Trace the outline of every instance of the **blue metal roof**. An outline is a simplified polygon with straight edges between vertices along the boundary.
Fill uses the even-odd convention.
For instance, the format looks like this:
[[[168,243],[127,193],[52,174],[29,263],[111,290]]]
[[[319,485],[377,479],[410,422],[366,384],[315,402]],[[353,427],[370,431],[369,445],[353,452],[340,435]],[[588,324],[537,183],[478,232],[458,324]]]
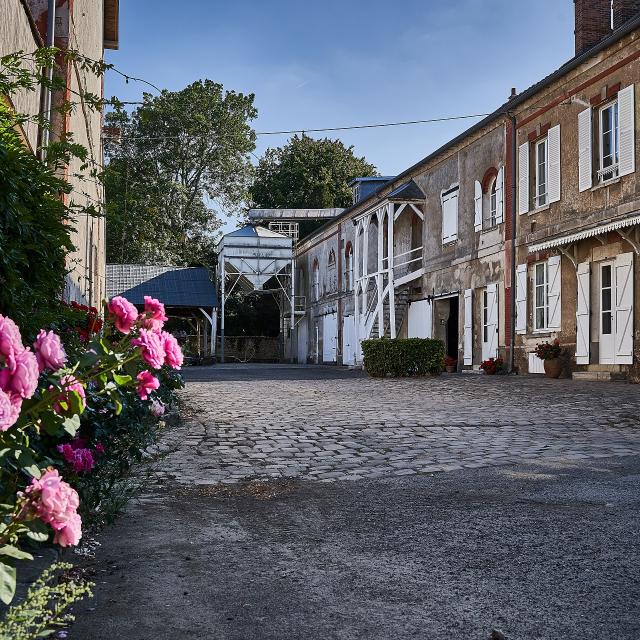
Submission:
[[[168,307],[202,307],[206,309],[217,307],[217,294],[208,269],[201,267],[180,267],[161,265],[110,264],[106,266],[106,286],[108,299],[118,295],[123,296],[135,305],[143,305],[145,295],[156,298]]]

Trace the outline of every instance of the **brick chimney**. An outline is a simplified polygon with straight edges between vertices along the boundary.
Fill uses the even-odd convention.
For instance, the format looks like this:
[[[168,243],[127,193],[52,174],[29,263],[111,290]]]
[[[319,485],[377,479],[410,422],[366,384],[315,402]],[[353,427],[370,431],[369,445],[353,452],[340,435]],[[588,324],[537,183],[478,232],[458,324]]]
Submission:
[[[616,29],[632,18],[640,13],[640,0],[613,0],[613,28]]]
[[[575,54],[578,55],[586,51],[596,45],[611,33],[611,0],[574,0],[575,6]]]

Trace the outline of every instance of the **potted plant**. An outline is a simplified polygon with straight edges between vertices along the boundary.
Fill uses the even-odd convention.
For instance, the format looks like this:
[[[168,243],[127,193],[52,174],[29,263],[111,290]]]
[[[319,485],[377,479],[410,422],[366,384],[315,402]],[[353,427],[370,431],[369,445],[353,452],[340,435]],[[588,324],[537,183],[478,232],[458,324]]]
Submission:
[[[444,357],[444,363],[445,369],[447,373],[453,373],[456,371],[458,359],[448,355]]]
[[[499,358],[490,358],[486,360],[481,363],[480,368],[484,371],[486,375],[493,375],[505,372],[504,371],[504,363],[502,358],[498,357]]]
[[[562,349],[557,338],[552,342],[546,342],[537,344],[534,354],[539,358],[543,360],[544,365],[545,375],[550,378],[558,378],[562,372],[562,359],[561,361]]]

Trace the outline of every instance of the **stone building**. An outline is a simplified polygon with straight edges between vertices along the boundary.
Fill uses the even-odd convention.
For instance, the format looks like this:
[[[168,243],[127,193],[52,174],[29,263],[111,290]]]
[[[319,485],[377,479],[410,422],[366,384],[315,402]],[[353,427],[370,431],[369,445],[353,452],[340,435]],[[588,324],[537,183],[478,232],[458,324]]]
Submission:
[[[488,357],[500,356],[523,372],[541,373],[540,361],[530,354],[538,342],[557,338],[573,358],[572,370],[602,376],[636,365],[640,354],[640,317],[634,300],[640,293],[638,270],[640,203],[635,172],[637,110],[634,88],[639,76],[640,3],[627,0],[613,2],[613,21],[609,0],[576,0],[576,56],[536,85],[512,97],[489,116],[396,177],[354,182],[354,204],[296,245],[296,296],[303,310],[291,335],[289,355],[301,362],[332,362],[348,364],[361,363],[360,340],[372,337],[432,336],[441,338],[460,369],[475,369]]]
[[[103,60],[104,49],[118,48],[118,19],[119,0],[93,0],[87,3],[76,0],[55,0],[54,45],[64,51],[73,50],[93,60]],[[104,161],[101,138],[102,116],[82,102],[77,93],[84,91],[101,97],[103,93],[103,80],[76,61],[63,62],[60,57],[55,72],[67,80],[64,95],[52,95],[54,105],[65,99],[75,103],[73,110],[65,115],[52,113],[51,140],[57,140],[71,133],[74,141],[88,148],[90,165],[100,170]],[[75,230],[72,239],[76,249],[69,257],[69,269],[65,297],[95,305],[105,297],[105,218],[83,215],[73,222]],[[31,52],[48,43],[48,18],[49,0],[4,0],[0,5],[0,56],[19,51]],[[100,210],[105,202],[102,184],[97,178],[79,177],[82,163],[75,158],[65,170],[65,177],[74,189],[66,198],[83,207],[92,205]],[[13,97],[13,106],[21,112],[33,115],[44,112],[44,96],[36,92],[24,92]],[[23,128],[25,142],[36,154],[43,134],[33,122]]]

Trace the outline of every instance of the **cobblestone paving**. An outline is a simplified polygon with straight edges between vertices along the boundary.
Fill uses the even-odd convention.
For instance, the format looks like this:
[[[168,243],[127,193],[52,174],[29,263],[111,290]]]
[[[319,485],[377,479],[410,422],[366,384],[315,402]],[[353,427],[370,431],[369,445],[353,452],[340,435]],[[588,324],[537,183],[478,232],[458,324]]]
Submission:
[[[489,377],[477,375],[459,375],[420,379],[370,379],[359,372],[327,367],[229,365],[186,370],[186,425],[169,432],[161,448],[169,452],[160,467],[161,475],[182,483],[209,484],[233,482],[256,477],[298,477],[327,482],[394,475],[398,476],[526,462],[561,460],[576,461],[640,453],[640,387],[629,384],[548,380],[542,377]]]

